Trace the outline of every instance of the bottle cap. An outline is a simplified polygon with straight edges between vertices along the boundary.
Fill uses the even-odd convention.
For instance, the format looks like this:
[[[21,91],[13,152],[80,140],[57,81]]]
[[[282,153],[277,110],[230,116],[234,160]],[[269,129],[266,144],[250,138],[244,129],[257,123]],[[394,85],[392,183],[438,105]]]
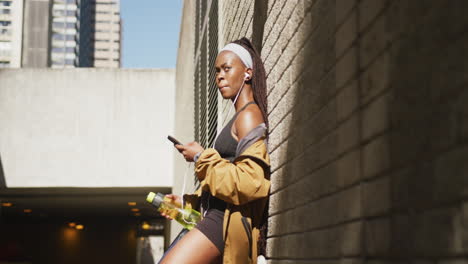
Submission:
[[[150,192],[148,195],[146,200],[150,203],[154,205],[155,207],[159,207],[160,205],[164,200],[164,194],[160,193],[155,194],[154,192]]]
[[[152,203],[154,199],[154,197],[157,195],[153,192],[149,192],[146,199],[147,202]]]

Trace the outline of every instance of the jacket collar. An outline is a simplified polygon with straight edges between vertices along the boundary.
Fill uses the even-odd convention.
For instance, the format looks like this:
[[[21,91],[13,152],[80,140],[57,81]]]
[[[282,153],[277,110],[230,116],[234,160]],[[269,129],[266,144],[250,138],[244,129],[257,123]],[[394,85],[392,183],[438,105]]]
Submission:
[[[240,156],[245,150],[257,141],[262,138],[266,137],[267,128],[266,127],[265,123],[262,123],[256,127],[249,132],[245,137],[240,140],[237,146],[236,153],[236,157]]]
[[[265,124],[263,122],[247,134],[239,143],[236,152],[236,159],[234,160],[239,160],[243,157],[249,157],[254,159],[258,161],[264,168],[268,168],[270,164],[267,147],[266,136],[267,129]]]

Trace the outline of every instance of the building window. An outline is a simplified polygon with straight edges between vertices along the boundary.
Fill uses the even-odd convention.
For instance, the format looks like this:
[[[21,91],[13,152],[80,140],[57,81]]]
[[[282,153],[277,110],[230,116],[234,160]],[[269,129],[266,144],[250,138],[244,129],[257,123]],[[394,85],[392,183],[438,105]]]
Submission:
[[[59,3],[76,4],[76,0],[54,0],[54,2]]]
[[[0,61],[0,68],[6,68],[10,66],[10,62],[4,61]]]
[[[72,22],[53,22],[53,27],[56,28],[75,28],[76,26],[76,24]]]
[[[61,40],[74,41],[75,39],[75,35],[71,35],[59,34],[53,34],[52,39],[55,40]]]
[[[52,50],[53,53],[63,53],[64,52],[64,48],[60,47],[61,48],[55,47],[53,47]]]
[[[7,26],[11,25],[11,21],[0,21],[0,25],[3,26]]]
[[[53,53],[65,53],[63,52],[69,53],[73,53],[75,52],[75,48],[71,47],[53,47],[52,50]]]
[[[61,34],[53,34],[52,39],[55,40],[65,40],[65,35]]]
[[[11,10],[9,9],[0,9],[0,14],[10,14],[11,12]]]
[[[0,35],[10,36],[11,34],[11,30],[7,28],[0,28]]]
[[[53,16],[58,16],[60,17],[65,15],[65,10],[59,10],[55,9],[54,11],[53,9]]]
[[[57,34],[53,34],[52,39],[55,40],[61,41],[64,40],[71,41],[75,41],[75,35],[71,35]]]
[[[76,15],[76,11],[72,10],[55,9],[53,10],[53,14],[55,17],[59,17],[68,16],[75,17]]]

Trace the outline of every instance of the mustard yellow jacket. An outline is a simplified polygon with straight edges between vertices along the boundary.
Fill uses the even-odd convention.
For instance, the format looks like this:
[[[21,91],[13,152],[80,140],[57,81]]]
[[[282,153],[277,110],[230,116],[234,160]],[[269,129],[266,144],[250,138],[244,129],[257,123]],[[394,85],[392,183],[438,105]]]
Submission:
[[[202,191],[208,191],[214,196],[227,202],[227,207],[224,215],[223,228],[225,246],[223,260],[224,264],[232,264],[257,263],[257,241],[259,237],[259,229],[267,202],[270,187],[269,174],[269,158],[264,134],[267,129],[263,127],[253,131],[245,138],[243,148],[232,163],[222,158],[215,149],[207,149],[202,152],[195,165],[195,171],[200,181],[200,187],[194,195],[184,195],[186,203],[194,208],[198,208]]]

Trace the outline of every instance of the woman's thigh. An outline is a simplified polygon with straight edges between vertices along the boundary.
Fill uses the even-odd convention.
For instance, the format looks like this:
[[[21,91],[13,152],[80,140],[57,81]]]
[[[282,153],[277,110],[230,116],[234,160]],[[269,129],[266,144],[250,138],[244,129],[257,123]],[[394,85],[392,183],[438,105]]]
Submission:
[[[196,264],[211,263],[222,263],[222,257],[217,247],[201,232],[198,229],[194,228],[181,239],[168,253],[163,259],[160,263],[162,264],[183,263],[191,264],[192,263]]]

